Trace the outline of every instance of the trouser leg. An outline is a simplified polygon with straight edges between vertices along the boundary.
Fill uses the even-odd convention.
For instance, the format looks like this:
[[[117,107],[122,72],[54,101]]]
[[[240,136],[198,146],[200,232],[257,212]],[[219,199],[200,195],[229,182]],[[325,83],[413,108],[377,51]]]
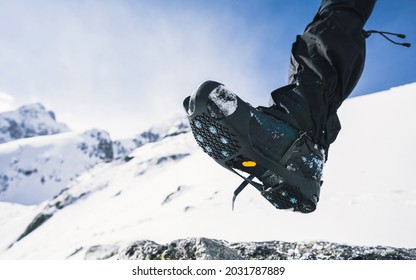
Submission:
[[[322,0],[318,13],[319,14],[326,10],[345,9],[349,9],[358,15],[361,19],[364,25],[371,14],[377,0]]]
[[[317,14],[305,30],[304,34],[297,37],[296,41],[293,45],[289,73],[289,85],[272,92],[272,99],[276,110],[274,114],[310,135],[314,141],[326,148],[335,140],[341,128],[337,114],[337,110],[345,99],[349,96],[356,85],[362,73],[365,59],[365,38],[363,34],[363,27],[374,7],[376,0],[323,0]]]

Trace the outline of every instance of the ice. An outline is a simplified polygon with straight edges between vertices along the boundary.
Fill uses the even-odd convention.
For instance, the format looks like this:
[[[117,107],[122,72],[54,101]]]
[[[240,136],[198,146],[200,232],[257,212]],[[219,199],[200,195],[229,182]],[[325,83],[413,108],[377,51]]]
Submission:
[[[287,170],[294,172],[296,172],[297,169],[294,167],[293,168],[293,164],[291,164],[287,166]]]

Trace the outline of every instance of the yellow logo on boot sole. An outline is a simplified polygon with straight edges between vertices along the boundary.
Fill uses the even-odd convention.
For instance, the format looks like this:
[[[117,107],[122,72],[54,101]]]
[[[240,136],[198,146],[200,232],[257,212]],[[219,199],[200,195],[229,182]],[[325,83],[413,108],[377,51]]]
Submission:
[[[254,167],[258,164],[256,162],[252,161],[246,161],[242,162],[242,165],[245,167]]]

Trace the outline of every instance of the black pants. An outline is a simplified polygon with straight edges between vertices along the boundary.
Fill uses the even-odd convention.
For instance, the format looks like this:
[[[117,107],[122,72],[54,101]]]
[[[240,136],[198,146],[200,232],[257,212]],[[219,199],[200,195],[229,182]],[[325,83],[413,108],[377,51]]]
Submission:
[[[323,0],[317,13],[312,22],[307,26],[303,35],[299,35],[293,45],[289,74],[289,85],[275,90],[272,94],[272,110],[267,112],[288,122],[299,129],[305,132],[317,143],[328,149],[330,144],[335,140],[341,128],[337,113],[338,109],[342,103],[350,94],[356,85],[363,71],[365,58],[365,38],[363,32],[363,28],[373,9],[376,0]]]

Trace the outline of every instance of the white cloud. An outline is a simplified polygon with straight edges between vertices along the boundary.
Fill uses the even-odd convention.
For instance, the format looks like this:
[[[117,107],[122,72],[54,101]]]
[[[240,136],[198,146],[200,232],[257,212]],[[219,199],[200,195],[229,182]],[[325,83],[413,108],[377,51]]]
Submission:
[[[14,104],[14,98],[10,95],[5,92],[1,91],[0,92],[0,112],[10,111],[15,109]]]
[[[27,1],[24,10],[14,4],[8,4],[9,14],[0,11],[0,24],[7,20],[13,31],[3,30],[5,43],[0,46],[0,82],[17,93],[16,99],[20,104],[30,102],[32,96],[36,96],[38,101],[48,105],[48,109],[55,111],[60,121],[65,122],[72,128],[78,130],[94,127],[106,129],[116,136],[139,133],[138,127],[143,128],[163,120],[166,116],[181,109],[182,100],[204,80],[213,79],[224,83],[241,96],[251,96],[267,103],[269,92],[257,84],[260,76],[258,72],[259,40],[252,39],[259,33],[243,32],[247,25],[244,18],[232,17],[223,10],[214,15],[204,10],[188,9],[171,11],[152,2],[114,2],[99,1],[85,2],[47,1],[40,5]]]

